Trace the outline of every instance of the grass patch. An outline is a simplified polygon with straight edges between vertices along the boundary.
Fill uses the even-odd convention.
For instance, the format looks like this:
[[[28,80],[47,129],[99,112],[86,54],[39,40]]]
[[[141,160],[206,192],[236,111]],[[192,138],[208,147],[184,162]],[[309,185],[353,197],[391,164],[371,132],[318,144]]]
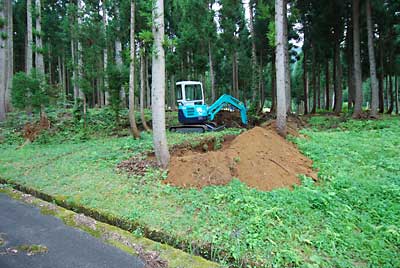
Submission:
[[[4,245],[6,241],[5,240],[2,236],[2,234],[0,234],[0,247]]]
[[[17,246],[15,249],[26,252],[28,256],[36,255],[39,254],[43,254],[48,252],[48,248],[46,246],[40,245],[19,245],[21,246]]]
[[[388,117],[380,121],[353,121],[339,122],[337,128],[320,131],[317,127],[303,132],[308,139],[295,139],[301,150],[313,159],[322,181],[317,185],[304,178],[303,185],[291,191],[286,189],[269,192],[261,192],[247,187],[237,180],[224,187],[207,187],[200,191],[170,187],[161,183],[161,174],[156,170],[147,174],[145,178],[131,177],[116,172],[115,165],[135,154],[152,150],[151,136],[146,133],[139,142],[127,137],[96,139],[80,143],[44,144],[32,144],[15,151],[15,145],[2,144],[0,148],[0,176],[60,198],[128,220],[137,222],[151,229],[160,230],[173,236],[195,242],[187,251],[199,254],[198,244],[212,247],[210,258],[239,267],[247,262],[262,267],[400,267],[400,229],[398,221],[400,217],[400,164],[399,146],[400,118]],[[168,137],[171,145],[189,140],[195,144],[205,135],[187,135],[175,134]],[[222,132],[205,134],[222,136],[230,133]]]

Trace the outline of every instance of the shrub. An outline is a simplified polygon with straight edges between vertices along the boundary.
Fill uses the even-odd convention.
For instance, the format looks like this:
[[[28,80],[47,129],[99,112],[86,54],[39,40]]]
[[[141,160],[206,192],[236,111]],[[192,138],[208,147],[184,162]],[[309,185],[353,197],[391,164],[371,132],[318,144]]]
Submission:
[[[14,75],[13,79],[12,94],[12,103],[15,108],[22,109],[26,109],[29,113],[33,111],[39,111],[49,104],[49,96],[51,92],[51,88],[46,81],[45,76],[36,70],[34,68],[31,73],[27,74],[23,72],[20,72]]]

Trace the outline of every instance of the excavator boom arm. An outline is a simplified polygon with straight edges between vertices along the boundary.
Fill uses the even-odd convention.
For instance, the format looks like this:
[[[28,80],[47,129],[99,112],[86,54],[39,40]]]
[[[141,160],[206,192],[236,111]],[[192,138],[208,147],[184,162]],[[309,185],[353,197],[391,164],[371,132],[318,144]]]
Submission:
[[[210,106],[208,108],[208,119],[212,121],[215,117],[216,114],[222,109],[228,106],[232,106],[240,111],[242,123],[246,126],[248,122],[247,117],[247,113],[246,115],[247,110],[243,103],[237,99],[230,95],[224,94],[215,102]]]

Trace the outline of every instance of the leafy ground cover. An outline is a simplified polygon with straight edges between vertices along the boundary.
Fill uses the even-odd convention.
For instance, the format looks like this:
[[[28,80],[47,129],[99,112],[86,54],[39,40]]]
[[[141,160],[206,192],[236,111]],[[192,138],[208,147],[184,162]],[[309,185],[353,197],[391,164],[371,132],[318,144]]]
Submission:
[[[319,171],[320,181],[317,186],[309,179],[303,177],[303,184],[291,191],[286,189],[264,192],[249,188],[236,179],[226,186],[206,187],[201,190],[176,188],[161,183],[165,175],[154,169],[143,177],[133,177],[117,171],[116,165],[129,157],[152,149],[151,136],[145,133],[141,141],[135,141],[128,137],[99,138],[81,142],[52,143],[46,144],[34,143],[17,150],[15,144],[3,143],[0,147],[0,177],[32,187],[46,193],[115,215],[124,219],[135,221],[156,230],[161,230],[178,238],[187,239],[201,245],[212,245],[212,258],[238,267],[250,263],[263,267],[400,267],[400,141],[398,137],[400,130],[400,118],[389,117],[379,121],[359,121],[345,120],[335,123],[334,129],[324,116],[310,119],[311,129],[302,131],[305,138],[294,139],[301,150],[314,161],[314,165]],[[177,144],[185,141],[198,142],[201,136],[176,134],[168,136],[170,144]],[[223,135],[227,132],[206,135]],[[197,253],[195,248],[187,249]],[[135,233],[142,233],[139,228]]]
[[[72,109],[63,109],[47,108],[46,114],[50,122],[51,128],[47,130],[43,130],[36,139],[34,143],[45,144],[56,144],[69,142],[78,143],[88,140],[111,137],[118,137],[129,136],[129,122],[127,109],[122,109],[117,121],[114,111],[107,107],[103,109],[89,109],[88,112],[86,122],[81,118],[76,118]],[[8,120],[0,124],[0,143],[6,143],[10,144],[23,143],[23,131],[24,125],[28,122],[34,123],[39,121],[39,114],[34,114],[29,116],[24,112],[8,113]],[[177,112],[166,112],[167,125],[170,126],[179,124]],[[135,117],[139,128],[142,128],[142,121],[139,112],[136,112]],[[145,118],[148,124],[151,122],[151,110],[145,110]]]

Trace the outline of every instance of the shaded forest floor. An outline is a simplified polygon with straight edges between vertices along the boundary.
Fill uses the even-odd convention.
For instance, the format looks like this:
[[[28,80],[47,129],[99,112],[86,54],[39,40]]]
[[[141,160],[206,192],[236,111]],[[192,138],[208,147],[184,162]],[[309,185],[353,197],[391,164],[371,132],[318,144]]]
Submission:
[[[207,247],[211,249],[209,258],[219,260],[222,265],[228,263],[239,267],[245,263],[279,267],[400,267],[400,227],[398,221],[400,213],[400,117],[387,117],[378,121],[356,121],[333,117],[316,116],[309,119],[309,128],[301,131],[300,137],[291,137],[302,152],[313,160],[320,179],[317,184],[313,180],[303,177],[301,186],[295,186],[293,190],[283,189],[265,192],[250,188],[236,179],[225,186],[208,186],[200,190],[177,188],[163,184],[166,174],[152,167],[142,176],[133,176],[116,168],[118,164],[134,155],[142,157],[152,150],[152,135],[144,133],[142,140],[133,140],[110,130],[110,135],[102,135],[106,130],[92,130],[95,135],[77,139],[74,129],[65,127],[63,134],[46,133],[35,142],[16,150],[22,141],[12,128],[2,128],[3,142],[0,146],[0,178],[13,181],[75,204],[98,210],[154,230],[160,230],[173,236],[177,245],[182,241],[194,241],[189,251],[198,255],[201,248]],[[215,137],[221,141],[225,135],[238,135],[241,130],[231,129],[222,132],[199,135],[168,134],[170,145],[185,143],[194,146],[202,144],[201,139]],[[141,235],[144,231],[139,227],[134,233]]]

